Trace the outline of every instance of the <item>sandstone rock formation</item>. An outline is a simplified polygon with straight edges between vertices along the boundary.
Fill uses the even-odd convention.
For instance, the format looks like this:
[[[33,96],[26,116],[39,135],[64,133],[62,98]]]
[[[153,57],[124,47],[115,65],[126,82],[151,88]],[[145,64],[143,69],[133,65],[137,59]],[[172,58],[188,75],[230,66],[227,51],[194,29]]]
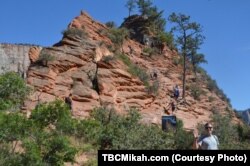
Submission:
[[[153,72],[157,72],[157,80],[151,79],[148,84],[153,85],[156,81],[159,90],[157,94],[148,93],[144,84],[139,78],[129,73],[128,68],[121,60],[117,59],[113,52],[107,48],[112,44],[111,40],[102,32],[109,30],[106,26],[92,19],[88,14],[81,12],[81,15],[77,17],[70,23],[68,28],[75,28],[84,32],[85,36],[74,36],[68,35],[63,37],[63,39],[52,47],[43,48],[41,52],[34,49],[32,51],[34,56],[29,56],[32,63],[29,69],[27,79],[27,83],[34,88],[34,92],[25,103],[25,110],[31,110],[39,103],[48,102],[58,98],[64,100],[64,98],[72,94],[73,103],[72,108],[73,115],[77,117],[84,117],[88,116],[90,111],[97,107],[105,105],[113,108],[120,113],[124,113],[131,107],[136,107],[140,112],[142,116],[142,122],[161,124],[161,117],[166,114],[163,108],[169,105],[172,92],[173,85],[181,85],[181,77],[182,69],[181,65],[175,64],[174,60],[179,59],[177,52],[165,47],[161,55],[157,53],[151,57],[146,56],[142,50],[146,47],[133,40],[127,39],[122,47],[125,55],[135,64],[151,75]],[[219,111],[223,114],[229,113],[225,109],[231,110],[227,102],[223,101],[220,97],[213,92],[210,92],[206,85],[206,82],[199,73],[196,79],[194,75],[191,71],[187,74],[187,84],[192,85],[197,78],[204,93],[201,95],[199,101],[193,98],[189,89],[186,93],[186,100],[178,99],[177,110],[174,114],[179,118],[183,120],[185,129],[190,129],[195,128],[198,123],[203,123],[209,120],[214,111]],[[53,57],[44,64],[37,63],[37,52],[50,57]]]

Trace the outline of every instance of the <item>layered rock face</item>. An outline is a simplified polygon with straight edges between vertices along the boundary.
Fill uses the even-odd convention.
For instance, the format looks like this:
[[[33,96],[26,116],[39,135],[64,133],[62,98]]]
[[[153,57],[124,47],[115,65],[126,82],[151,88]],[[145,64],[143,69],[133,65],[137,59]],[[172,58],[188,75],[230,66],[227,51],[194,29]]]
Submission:
[[[0,44],[0,74],[5,72],[12,71],[19,73],[23,78],[26,78],[26,74],[29,66],[30,65],[30,61],[29,57],[31,56],[31,57],[35,55],[39,56],[39,53],[35,53],[34,50],[40,51],[41,47],[27,45],[23,45],[5,44]]]
[[[173,86],[177,85],[181,85],[182,66],[174,63],[174,60],[179,59],[177,52],[171,50],[166,46],[161,54],[156,53],[152,57],[148,57],[143,50],[147,47],[137,42],[127,39],[123,44],[122,49],[124,53],[131,61],[142,69],[149,75],[156,72],[158,77],[149,79],[149,85],[153,86],[156,82],[159,91],[155,94],[149,93],[143,82],[137,77],[128,72],[128,67],[120,60],[107,48],[113,44],[104,32],[108,30],[106,26],[93,20],[90,16],[82,12],[80,16],[76,17],[69,25],[69,29],[77,29],[85,32],[83,36],[75,35],[65,35],[61,41],[52,47],[45,48],[40,52],[40,56],[51,57],[48,59],[44,59],[47,63],[38,63],[36,56],[29,56],[32,60],[27,77],[27,83],[34,88],[34,92],[26,102],[24,109],[28,111],[33,109],[37,104],[52,101],[58,98],[63,100],[72,93],[72,112],[75,117],[84,117],[88,116],[90,111],[97,107],[105,105],[112,108],[121,113],[125,113],[130,107],[136,107],[140,112],[142,116],[142,122],[149,123],[161,124],[161,116],[172,114],[168,106],[171,100]],[[198,123],[203,123],[210,120],[210,115],[214,113],[214,107],[223,114],[227,113],[225,110],[229,105],[214,93],[209,91],[204,81],[199,84],[205,94],[201,95],[199,100],[194,99],[191,94],[191,90],[187,90],[185,103],[181,98],[176,101],[177,109],[173,114],[183,120],[185,129],[190,129],[195,128]],[[187,84],[190,85],[194,83],[196,79],[202,80],[200,73],[195,77],[191,70],[187,75]],[[168,109],[164,112],[164,107]]]

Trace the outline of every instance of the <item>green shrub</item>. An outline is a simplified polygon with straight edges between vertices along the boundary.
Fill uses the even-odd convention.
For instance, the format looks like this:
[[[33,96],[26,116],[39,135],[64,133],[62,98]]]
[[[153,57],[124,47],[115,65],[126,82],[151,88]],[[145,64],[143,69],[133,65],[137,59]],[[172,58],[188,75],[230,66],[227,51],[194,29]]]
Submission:
[[[233,110],[227,107],[224,109],[224,110],[230,118],[233,118],[234,114],[235,114]]]
[[[8,114],[0,112],[0,142],[10,142],[14,141],[19,140],[25,136],[29,133],[29,129],[31,125],[31,123],[29,123],[25,117],[16,113],[10,113]]]
[[[218,137],[220,144],[219,148],[222,149],[239,149],[238,145],[240,144],[239,140],[239,136],[237,131],[237,127],[231,122],[231,118],[228,116],[224,116],[217,113],[212,116],[213,121],[214,133],[214,134],[218,136]]]
[[[210,112],[212,112],[214,114],[218,114],[218,110],[219,111],[217,107],[216,106],[212,106],[210,110]]]
[[[198,66],[197,67],[197,71],[196,69],[197,73],[199,73],[203,76],[201,77],[206,77],[207,79],[208,74],[207,73],[202,67]]]
[[[115,55],[119,58],[118,59],[122,60],[123,63],[129,67],[133,65],[132,61],[131,61],[127,55],[123,54],[122,54]]]
[[[179,63],[179,58],[175,57],[172,59],[174,65],[176,65],[176,67]]]
[[[21,165],[20,159],[20,155],[19,155],[12,153],[12,146],[14,146],[10,143],[2,142],[1,140],[0,153],[0,165]]]
[[[218,86],[215,80],[211,79],[210,75],[208,78],[207,76],[207,87],[210,91],[214,91],[218,90]]]
[[[63,136],[48,132],[44,130],[40,130],[33,122],[17,113],[12,113],[8,114],[4,113],[0,113],[0,140],[1,144],[0,149],[0,161],[1,165],[44,165],[48,164],[53,165],[61,165],[67,161],[73,162],[76,153],[76,149],[70,146],[70,144],[67,139]],[[25,152],[21,153],[16,152],[16,145],[13,146],[13,141],[21,141],[22,143],[21,145]]]
[[[193,142],[194,138],[193,139],[193,134],[189,132],[184,130],[183,127],[183,122],[181,120],[177,119],[177,124],[176,131],[174,135],[175,145],[175,149],[191,149],[192,147]]]
[[[108,56],[104,56],[102,57],[102,61],[107,62],[105,63],[110,63],[108,62],[112,61],[116,59],[115,56],[110,56],[112,55]]]
[[[51,55],[49,54],[43,53],[39,55],[38,61],[46,60],[47,61],[53,61],[55,58]]]
[[[33,132],[29,135],[31,135],[33,139],[25,139],[23,142],[23,148],[25,149],[25,153],[21,154],[21,161],[22,165],[63,165],[65,161],[66,162],[74,162],[74,158],[77,151],[74,147],[71,146],[69,141],[66,137],[61,135],[62,134],[50,133],[41,130],[39,131]]]
[[[69,114],[68,107],[65,107],[61,101],[56,101],[51,103],[40,105],[32,112],[31,118],[28,119],[16,112],[10,113],[0,112],[0,164],[3,165],[62,165],[66,162],[74,162],[74,158],[77,151],[76,148],[72,147],[69,141],[65,136],[64,133],[74,135],[74,127],[67,127],[70,126],[74,126],[71,120],[72,120]],[[23,150],[23,153],[16,152],[17,146],[17,141],[21,142],[21,146]],[[53,129],[47,128],[49,124],[53,125],[57,128]],[[16,142],[14,146],[13,145],[14,141]]]
[[[71,147],[69,142],[64,136],[56,135],[50,138],[47,138],[47,140],[45,144],[45,148],[46,150],[43,157],[44,162],[50,165],[63,165],[65,161],[66,162],[74,162],[74,157],[76,153],[77,152],[75,148]]]
[[[70,125],[71,116],[69,108],[63,101],[57,100],[50,103],[38,105],[32,112],[30,118],[35,123],[40,127],[42,128],[46,127],[51,124],[56,126],[60,129],[62,129],[68,125]]]
[[[214,97],[210,96],[209,95],[208,100],[210,102],[212,102],[216,99]]]
[[[151,57],[152,55],[156,53],[156,50],[155,49],[150,47],[147,47],[142,50],[144,55]]]
[[[147,73],[142,69],[136,65],[132,65],[131,67],[130,65],[129,71],[131,74],[136,76],[143,82],[145,86],[148,86],[149,82],[148,84],[149,77]]]
[[[172,34],[167,32],[159,32],[156,37],[157,37],[157,40],[161,43],[165,43],[170,49],[174,49],[175,47],[174,42],[174,38]]]
[[[106,46],[106,43],[103,41],[98,41],[98,46],[102,47],[100,46]]]
[[[125,39],[128,38],[129,38],[129,31],[125,28],[112,28],[108,30],[107,35],[115,46],[115,50],[118,51],[120,50],[118,49],[121,49]]]
[[[157,80],[155,81],[154,81],[152,85],[147,86],[147,90],[149,94],[154,94],[156,96],[158,94],[159,86],[160,88],[159,81]]]
[[[13,72],[9,72],[2,75],[0,75],[0,110],[7,110],[12,109],[17,110],[23,103],[29,94],[31,90],[25,83],[23,79],[17,74]]]
[[[112,46],[114,45],[107,45],[108,50],[111,52],[115,52],[116,50],[117,49]]]
[[[120,116],[115,113],[112,109],[108,109],[104,107],[102,107],[94,110],[91,116],[96,120],[102,124],[98,139],[99,144],[101,149],[169,149],[173,148],[173,134],[168,133],[164,132],[157,126],[147,125],[143,125],[139,123],[140,119],[140,116],[137,110],[130,110],[126,116]]]
[[[84,164],[84,165],[89,166],[98,166],[98,164],[97,157],[95,158],[87,159],[89,160],[85,163]]]
[[[142,69],[138,66],[132,62],[131,61],[128,57],[129,56],[127,56],[123,54],[118,54],[117,57],[123,61],[123,63],[127,65],[128,67],[128,72],[133,75],[138,77],[144,84],[145,86],[149,86],[149,81],[148,83],[149,78],[148,74]]]
[[[190,87],[191,94],[194,99],[196,100],[200,100],[200,96],[204,93],[200,87],[195,84],[192,84]]]
[[[44,66],[48,66],[48,62],[51,61],[55,60],[55,57],[50,54],[42,52],[41,52],[37,61],[35,62]]]
[[[177,65],[175,66],[179,65],[183,65],[184,61],[183,57],[178,56],[174,56],[176,57],[173,57],[172,61],[174,65]]]
[[[116,28],[117,27],[114,21],[108,21],[110,22],[106,22],[105,25],[109,28]]]
[[[87,120],[83,120],[79,121],[77,125],[76,126],[76,135],[77,137],[82,139],[88,142],[95,144],[97,144],[98,134],[100,133],[101,127],[101,123],[95,120],[91,119],[85,119]]]
[[[237,127],[239,137],[240,141],[249,141],[250,139],[250,130],[249,125],[248,125],[245,123],[241,124],[238,124]]]
[[[62,32],[64,38],[65,37],[76,37],[76,36],[81,38],[85,38],[89,35],[84,31],[84,29],[73,28],[69,28],[67,29]]]

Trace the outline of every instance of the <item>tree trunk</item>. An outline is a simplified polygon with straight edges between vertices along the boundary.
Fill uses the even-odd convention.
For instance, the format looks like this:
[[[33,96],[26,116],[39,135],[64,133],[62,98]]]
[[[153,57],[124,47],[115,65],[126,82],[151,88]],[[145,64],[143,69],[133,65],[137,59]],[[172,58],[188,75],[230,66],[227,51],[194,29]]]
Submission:
[[[186,45],[187,41],[186,37],[186,33],[184,31],[184,38],[183,53],[183,81],[182,79],[183,83],[182,98],[185,99],[185,88],[186,74],[186,53],[187,55],[186,50]]]
[[[184,60],[183,65],[183,78],[182,83],[183,81],[183,88],[182,86],[183,89],[182,94],[182,98],[185,99],[185,86],[186,72],[186,53],[184,53],[183,58],[183,62]]]

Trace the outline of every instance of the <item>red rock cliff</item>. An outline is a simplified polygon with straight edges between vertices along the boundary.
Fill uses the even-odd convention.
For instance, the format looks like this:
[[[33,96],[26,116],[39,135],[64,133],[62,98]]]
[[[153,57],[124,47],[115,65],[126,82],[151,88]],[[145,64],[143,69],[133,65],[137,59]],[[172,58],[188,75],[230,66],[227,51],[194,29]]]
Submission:
[[[55,46],[43,49],[40,54],[51,56],[53,60],[48,61],[46,65],[39,64],[34,61],[29,68],[27,82],[34,87],[35,91],[25,103],[25,110],[31,110],[39,103],[51,101],[57,98],[63,99],[72,93],[73,105],[73,115],[79,117],[83,117],[87,116],[91,110],[102,105],[107,105],[122,113],[130,107],[137,107],[141,114],[143,122],[161,124],[161,115],[166,115],[163,108],[168,106],[171,100],[172,90],[174,85],[181,85],[182,66],[174,64],[174,60],[180,59],[176,51],[171,51],[169,48],[165,47],[161,55],[153,55],[151,58],[144,55],[143,50],[145,46],[132,40],[126,40],[122,47],[126,56],[130,58],[132,62],[144,69],[149,75],[156,71],[159,88],[157,95],[148,93],[143,83],[136,77],[130,74],[127,70],[127,66],[121,61],[116,59],[110,60],[103,60],[105,56],[112,57],[114,53],[108,50],[108,45],[112,44],[109,38],[102,32],[108,29],[106,26],[94,20],[88,15],[82,12],[80,16],[77,17],[70,23],[68,28],[76,28],[80,29],[86,33],[84,37],[74,36],[66,36],[58,43]],[[229,107],[227,103],[214,93],[209,91],[200,73],[196,76],[200,80],[199,85],[202,89],[204,93],[200,96],[200,100],[196,100],[192,97],[190,89],[186,93],[186,103],[181,99],[178,100],[176,116],[183,120],[185,128],[190,129],[195,127],[199,123],[203,123],[209,120],[215,105],[217,110],[224,114],[228,112],[224,110]],[[195,76],[190,71],[187,75],[187,84],[192,85],[195,80]],[[150,80],[151,85],[155,80]]]

